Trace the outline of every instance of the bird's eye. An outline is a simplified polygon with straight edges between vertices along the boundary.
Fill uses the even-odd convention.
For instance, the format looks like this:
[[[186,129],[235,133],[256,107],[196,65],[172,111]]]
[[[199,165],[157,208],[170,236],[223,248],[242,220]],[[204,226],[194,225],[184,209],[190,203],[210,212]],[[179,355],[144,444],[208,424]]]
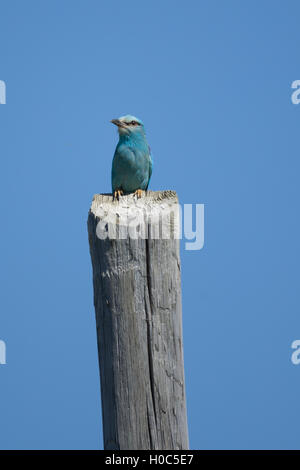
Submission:
[[[138,123],[136,121],[132,121],[131,124],[132,125],[136,125]]]

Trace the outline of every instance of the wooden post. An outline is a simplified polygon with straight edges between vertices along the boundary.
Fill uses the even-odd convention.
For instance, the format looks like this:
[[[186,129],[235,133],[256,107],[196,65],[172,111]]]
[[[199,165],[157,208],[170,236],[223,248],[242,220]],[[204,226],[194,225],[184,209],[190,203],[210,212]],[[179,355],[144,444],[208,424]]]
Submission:
[[[120,197],[120,201],[113,201],[111,195],[95,195],[88,217],[88,233],[93,270],[94,300],[96,319],[101,385],[104,449],[122,450],[157,449],[188,449],[188,438],[183,361],[179,232],[180,221],[178,200],[175,191],[147,192],[139,199],[132,195]]]

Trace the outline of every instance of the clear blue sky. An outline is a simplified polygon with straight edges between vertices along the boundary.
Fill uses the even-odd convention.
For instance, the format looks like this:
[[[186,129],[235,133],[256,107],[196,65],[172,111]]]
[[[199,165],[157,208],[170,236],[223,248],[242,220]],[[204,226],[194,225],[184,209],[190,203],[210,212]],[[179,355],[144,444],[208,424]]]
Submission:
[[[186,382],[191,447],[200,449],[265,448],[300,448],[299,429],[300,366],[291,364],[291,342],[300,338],[299,293],[300,234],[299,213],[299,141],[300,107],[291,103],[291,83],[300,78],[299,47],[299,1],[140,1],[0,0],[0,79],[7,83],[7,105],[0,105],[1,198],[1,255],[0,338],[7,343],[7,365],[0,365],[0,449],[94,449],[102,447],[100,396],[91,272],[86,226],[87,214],[93,193],[110,191],[110,169],[117,136],[110,119],[129,113],[143,119],[156,160],[150,189],[175,189],[182,203],[205,203],[205,247],[200,251],[182,251],[183,314]]]

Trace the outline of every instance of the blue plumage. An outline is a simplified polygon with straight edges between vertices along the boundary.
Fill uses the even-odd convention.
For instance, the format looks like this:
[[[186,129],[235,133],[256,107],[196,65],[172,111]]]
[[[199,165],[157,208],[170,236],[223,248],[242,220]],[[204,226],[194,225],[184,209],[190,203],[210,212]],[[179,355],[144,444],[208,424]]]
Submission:
[[[119,198],[120,195],[135,192],[140,198],[143,190],[147,190],[152,172],[152,161],[150,148],[147,142],[143,123],[135,117],[130,115],[126,115],[117,119],[113,119],[111,122],[118,126],[119,137],[119,141],[116,148],[112,164],[112,190],[115,197]]]

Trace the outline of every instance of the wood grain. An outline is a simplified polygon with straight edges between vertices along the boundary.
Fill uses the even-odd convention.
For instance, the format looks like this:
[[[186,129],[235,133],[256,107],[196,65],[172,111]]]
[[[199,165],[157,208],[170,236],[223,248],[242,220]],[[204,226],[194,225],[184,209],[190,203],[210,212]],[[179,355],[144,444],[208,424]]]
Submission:
[[[139,200],[132,195],[121,197],[119,201],[113,201],[112,195],[100,194],[94,196],[88,219],[88,228],[90,251],[93,269],[94,296],[100,371],[104,444],[104,449],[158,449],[188,449],[188,438],[183,359],[180,262],[178,233],[179,229],[179,207],[176,193],[172,191],[153,192],[148,190]],[[171,237],[163,239],[163,232],[169,232]],[[117,234],[121,239],[113,238]],[[108,231],[110,236],[105,237]]]

